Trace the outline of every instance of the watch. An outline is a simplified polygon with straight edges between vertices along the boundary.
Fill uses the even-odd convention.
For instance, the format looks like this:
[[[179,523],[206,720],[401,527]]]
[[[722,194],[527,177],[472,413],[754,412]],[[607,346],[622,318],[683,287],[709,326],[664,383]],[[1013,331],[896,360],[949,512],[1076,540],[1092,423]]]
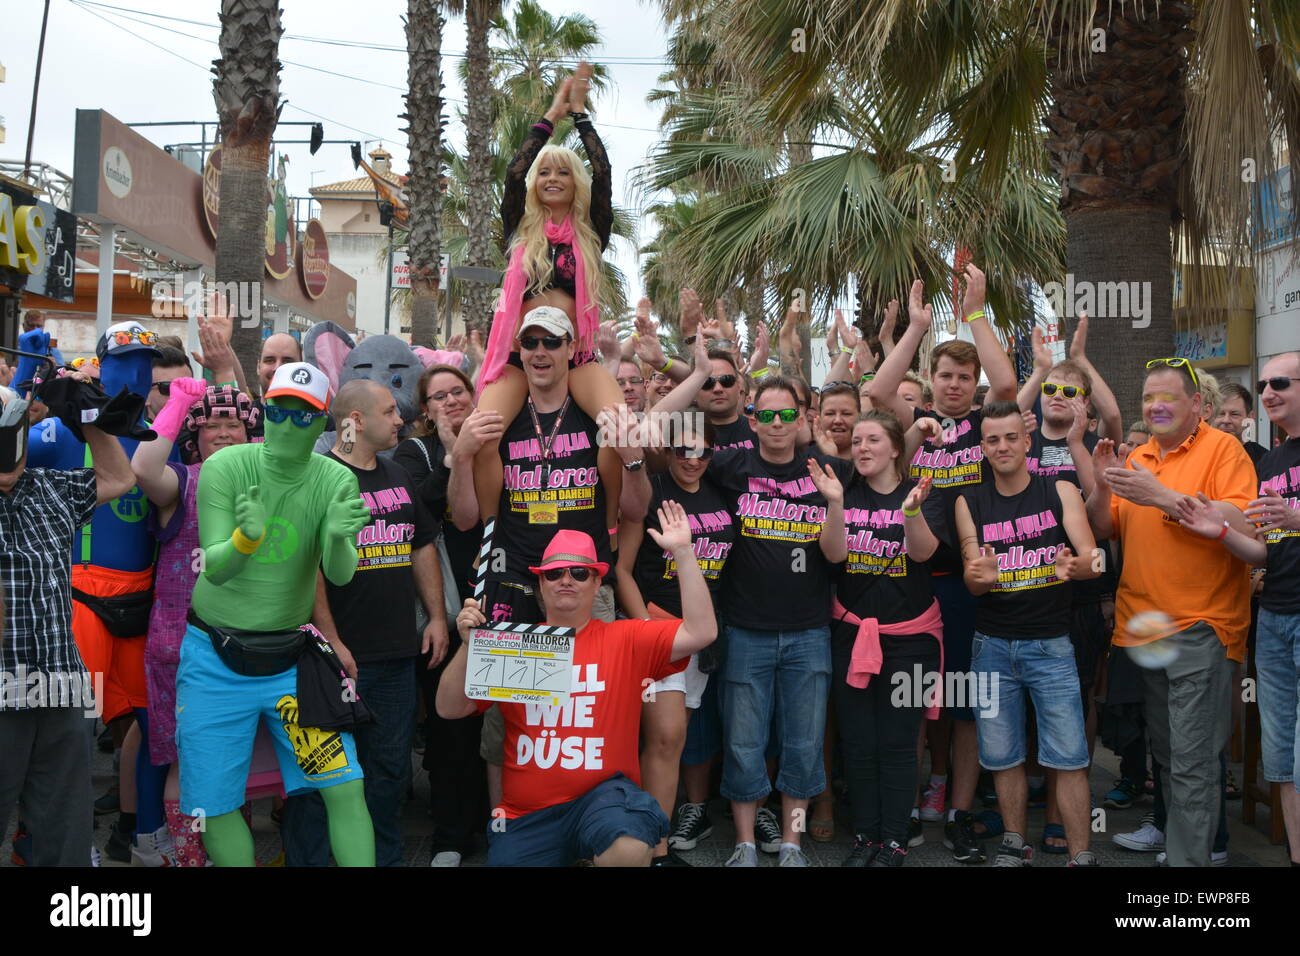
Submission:
[[[628,462],[625,462],[623,466],[627,472],[635,472],[641,470],[645,463],[644,459],[639,459]]]

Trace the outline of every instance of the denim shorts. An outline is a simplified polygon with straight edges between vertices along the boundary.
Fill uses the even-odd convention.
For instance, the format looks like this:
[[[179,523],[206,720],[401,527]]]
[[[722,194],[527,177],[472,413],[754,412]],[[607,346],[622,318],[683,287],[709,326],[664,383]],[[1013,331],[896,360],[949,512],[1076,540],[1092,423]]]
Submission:
[[[991,771],[1008,770],[1025,762],[1027,753],[1025,693],[1031,696],[1036,718],[1040,764],[1053,770],[1084,770],[1090,763],[1074,652],[1069,637],[1008,640],[975,633],[972,648],[972,666],[978,705],[975,709],[980,765]]]
[[[621,836],[630,836],[652,847],[668,834],[669,822],[655,799],[619,773],[573,800],[512,819],[491,822],[488,833],[488,866],[569,866],[577,861],[591,859],[605,852]]]
[[[827,788],[822,753],[828,701],[831,660],[829,627],[792,631],[764,631],[726,627],[727,656],[721,672],[721,696],[724,742],[724,764],[721,791],[724,798],[742,803],[764,799],[772,790],[765,765],[775,715],[780,729],[780,768],[776,788],[794,799],[811,799]]]
[[[1260,608],[1256,633],[1255,659],[1258,687],[1258,702],[1261,725],[1261,744],[1264,779],[1271,782],[1300,782],[1300,737],[1296,730],[1300,722],[1300,614],[1280,614]]]

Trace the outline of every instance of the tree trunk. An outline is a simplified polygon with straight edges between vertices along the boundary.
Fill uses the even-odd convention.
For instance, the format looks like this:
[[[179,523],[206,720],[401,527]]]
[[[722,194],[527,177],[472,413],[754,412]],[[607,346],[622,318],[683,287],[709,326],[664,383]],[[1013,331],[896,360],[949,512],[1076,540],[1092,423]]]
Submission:
[[[282,32],[278,0],[221,0],[220,59],[214,61],[214,95],[222,144],[222,165],[219,189],[220,211],[216,255],[216,281],[242,283],[238,301],[230,303],[233,318],[232,347],[250,381],[256,374],[262,342],[260,317],[261,287],[265,269],[265,240],[270,142],[279,114],[279,79],[278,42]],[[256,302],[254,314],[242,314],[239,302]]]
[[[442,181],[442,83],[440,57],[441,32],[444,21],[435,0],[408,0],[406,31],[408,50],[408,86],[406,114],[410,168],[407,183],[407,192],[410,208],[410,234],[408,252],[412,296],[411,317],[411,344],[434,347],[438,331],[438,295],[440,280]]]
[[[489,146],[491,131],[491,88],[488,40],[490,21],[500,4],[492,0],[468,0],[465,11],[467,31],[467,97],[466,134],[468,179],[467,200],[467,261],[470,266],[489,268],[493,265],[492,244],[493,205],[492,158]],[[465,283],[463,290],[464,316],[467,330],[479,329],[486,333],[492,317],[494,289],[486,283]]]

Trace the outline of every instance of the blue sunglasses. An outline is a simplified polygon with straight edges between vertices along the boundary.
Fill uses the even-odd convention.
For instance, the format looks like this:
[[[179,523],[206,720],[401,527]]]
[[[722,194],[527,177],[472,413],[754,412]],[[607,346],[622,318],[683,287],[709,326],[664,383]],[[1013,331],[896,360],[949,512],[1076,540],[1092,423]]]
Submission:
[[[315,419],[327,415],[326,411],[298,410],[285,408],[269,403],[264,408],[265,419],[270,422],[276,424],[282,423],[287,419],[291,419],[296,426],[302,428],[309,427]]]

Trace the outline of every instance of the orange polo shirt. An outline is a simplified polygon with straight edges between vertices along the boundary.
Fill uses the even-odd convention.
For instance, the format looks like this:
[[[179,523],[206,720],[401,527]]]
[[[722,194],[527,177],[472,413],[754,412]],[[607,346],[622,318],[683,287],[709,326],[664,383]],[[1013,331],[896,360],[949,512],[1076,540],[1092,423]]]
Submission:
[[[1128,646],[1147,643],[1165,634],[1139,640],[1126,631],[1127,621],[1140,612],[1160,610],[1172,618],[1177,631],[1203,620],[1213,627],[1232,660],[1243,661],[1250,616],[1250,581],[1248,565],[1229,553],[1222,543],[1191,533],[1157,507],[1137,505],[1112,494],[1111,517],[1123,550],[1123,566],[1116,597],[1115,645]],[[1212,500],[1229,503],[1243,510],[1256,497],[1257,479],[1251,460],[1239,440],[1202,422],[1184,442],[1161,458],[1154,438],[1131,452],[1125,467],[1137,463],[1153,473],[1166,488],[1191,496],[1200,491]]]

